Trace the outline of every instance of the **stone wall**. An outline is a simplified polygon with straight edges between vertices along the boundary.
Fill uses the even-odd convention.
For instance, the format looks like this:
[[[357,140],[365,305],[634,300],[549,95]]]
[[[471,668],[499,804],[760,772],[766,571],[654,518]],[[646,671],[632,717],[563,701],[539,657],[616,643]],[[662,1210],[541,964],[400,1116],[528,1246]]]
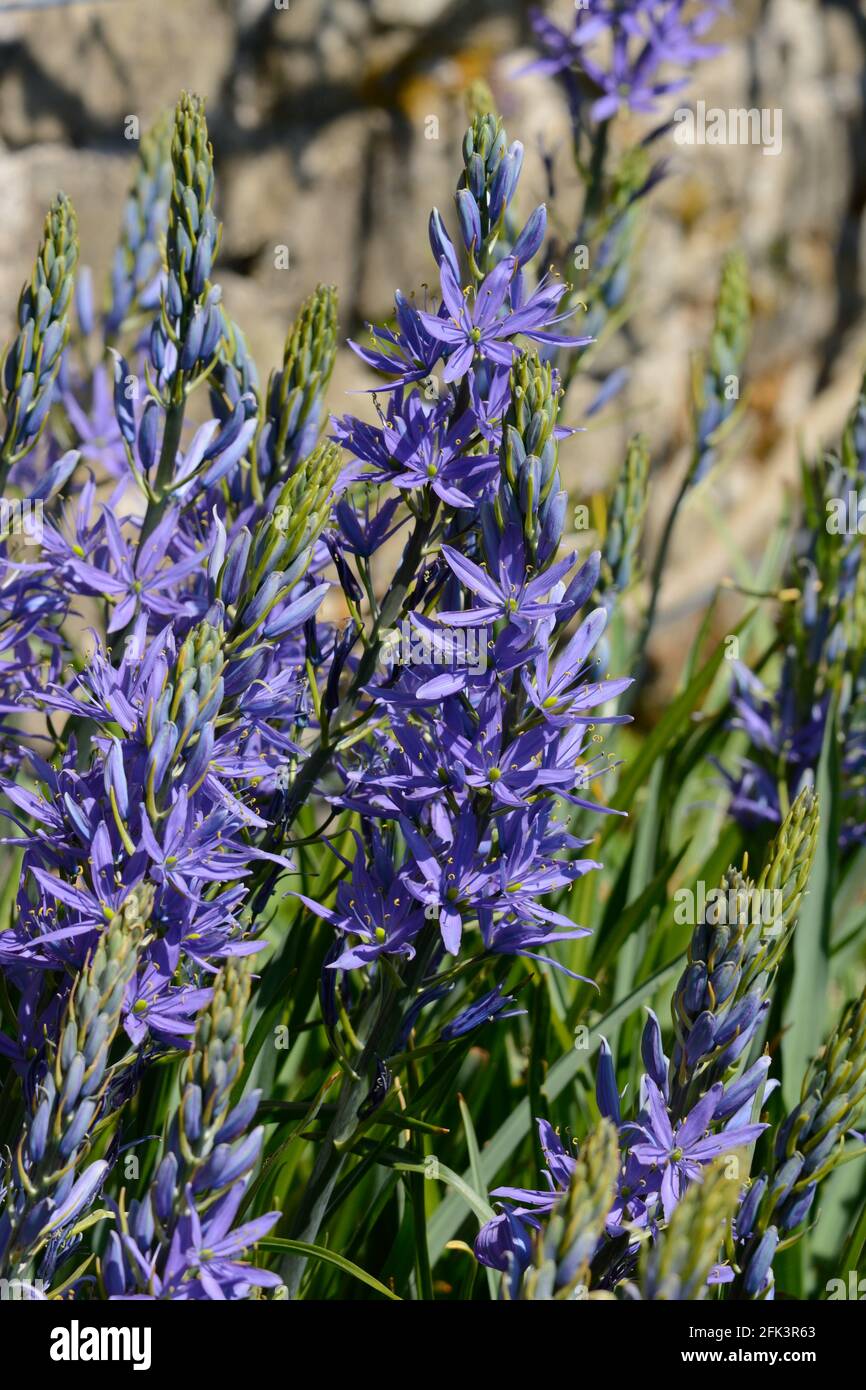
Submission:
[[[134,152],[123,134],[130,114],[146,126],[185,86],[207,96],[225,230],[220,275],[233,316],[243,325],[264,372],[279,356],[286,327],[301,300],[320,278],[338,284],[346,333],[389,311],[394,287],[419,290],[432,277],[425,222],[433,202],[449,213],[464,121],[463,92],[474,76],[490,81],[511,133],[528,147],[522,194],[528,207],[545,192],[539,148],[555,152],[554,165],[566,194],[570,180],[565,112],[558,89],[546,80],[514,75],[529,55],[526,7],[517,0],[288,0],[110,0],[27,10],[0,2],[0,319],[6,333],[46,205],[58,187],[66,188],[80,213],[84,257],[103,284]],[[713,518],[724,516],[746,553],[760,554],[784,485],[795,475],[797,429],[809,444],[833,438],[855,389],[863,355],[865,141],[863,131],[865,26],[856,4],[795,0],[741,0],[725,24],[725,55],[703,65],[683,100],[782,110],[783,152],[770,158],[758,147],[668,147],[671,177],[654,193],[641,252],[640,292],[627,351],[634,375],[622,408],[609,423],[571,442],[565,471],[575,494],[604,482],[620,459],[625,437],[638,423],[649,432],[659,464],[649,527],[656,531],[687,444],[690,357],[706,339],[720,259],[729,244],[742,243],[752,267],[757,319],[748,373],[754,415],[729,467],[689,506],[663,602],[660,648],[682,642],[693,612],[731,562]],[[346,408],[345,390],[369,384],[350,353],[342,356],[335,378],[332,406]],[[276,246],[289,249],[289,271],[274,268]]]

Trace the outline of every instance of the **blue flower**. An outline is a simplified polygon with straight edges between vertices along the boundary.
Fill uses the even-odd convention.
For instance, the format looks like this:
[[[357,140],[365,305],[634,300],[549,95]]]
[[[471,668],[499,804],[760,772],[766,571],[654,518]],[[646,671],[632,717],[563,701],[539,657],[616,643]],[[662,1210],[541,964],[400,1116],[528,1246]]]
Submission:
[[[525,304],[505,306],[519,262],[512,256],[501,261],[470,296],[465,296],[447,259],[443,259],[440,269],[441,287],[447,317],[423,313],[421,317],[427,332],[444,344],[448,352],[442,380],[453,383],[465,376],[476,361],[483,360],[502,366],[510,366],[516,351],[514,336],[522,335],[536,341],[554,345],[575,347],[584,346],[592,340],[544,331],[545,325],[557,322],[569,315],[556,315],[554,310],[567,289],[564,284],[553,287],[543,282]]]
[[[646,1170],[660,1180],[660,1193],[664,1216],[668,1221],[688,1182],[699,1179],[702,1165],[726,1153],[751,1143],[768,1127],[764,1124],[745,1125],[716,1134],[711,1133],[710,1127],[724,1089],[719,1082],[700,1099],[683,1121],[674,1130],[662,1092],[650,1076],[644,1079],[646,1106],[642,1122],[628,1126],[644,1138],[630,1145],[631,1156]]]

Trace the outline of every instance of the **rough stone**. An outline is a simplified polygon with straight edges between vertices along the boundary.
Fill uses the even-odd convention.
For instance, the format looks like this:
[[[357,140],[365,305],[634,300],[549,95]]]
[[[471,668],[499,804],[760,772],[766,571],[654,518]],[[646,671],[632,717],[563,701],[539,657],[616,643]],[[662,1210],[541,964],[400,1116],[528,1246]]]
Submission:
[[[0,15],[0,327],[6,339],[48,202],[61,184],[74,199],[81,219],[84,259],[104,285],[131,165],[123,118],[136,113],[144,126],[185,87],[205,93],[216,154],[220,212],[225,228],[220,275],[229,309],[245,329],[264,375],[279,358],[286,330],[301,302],[320,279],[338,284],[345,335],[390,314],[395,287],[422,295],[436,277],[425,234],[429,210],[436,203],[452,226],[466,87],[477,76],[490,81],[511,135],[527,147],[520,212],[548,196],[541,153],[552,158],[562,234],[575,226],[580,202],[565,103],[557,85],[537,75],[516,76],[529,59],[523,3],[513,0],[294,0],[286,10],[263,0],[150,0],[145,16],[139,4],[82,4],[53,13]],[[866,290],[866,148],[862,140],[864,39],[851,12],[792,0],[741,0],[724,22],[725,54],[699,67],[682,105],[782,109],[782,153],[772,158],[755,146],[679,147],[670,135],[658,145],[671,173],[648,202],[628,345],[614,344],[599,360],[600,371],[627,357],[633,375],[628,389],[608,413],[563,447],[563,476],[575,500],[611,480],[633,428],[648,430],[657,467],[651,494],[649,536],[657,536],[688,453],[690,364],[709,334],[720,262],[728,245],[743,244],[751,266],[756,326],[746,375],[755,424],[738,438],[725,467],[693,501],[675,538],[671,575],[662,596],[659,666],[688,639],[699,603],[731,563],[708,514],[722,516],[744,553],[760,554],[783,489],[795,474],[799,422],[826,443],[844,420],[859,372]],[[372,413],[370,396],[345,394],[373,384],[369,372],[346,350],[338,359],[332,390],[333,409]],[[596,388],[579,378],[566,405],[575,424]],[[274,247],[289,247],[289,270],[275,269]],[[555,0],[560,20],[573,17],[573,0]],[[629,137],[647,129],[636,119],[622,128]]]

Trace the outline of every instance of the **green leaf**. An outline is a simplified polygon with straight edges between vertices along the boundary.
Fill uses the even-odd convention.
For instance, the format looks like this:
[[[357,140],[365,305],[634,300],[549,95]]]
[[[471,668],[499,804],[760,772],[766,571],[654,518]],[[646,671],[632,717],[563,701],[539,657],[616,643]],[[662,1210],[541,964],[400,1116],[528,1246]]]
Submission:
[[[480,1198],[486,1202],[486,1191],[481,1166],[480,1153],[470,1111],[462,1095],[458,1099],[465,1132],[473,1187]],[[486,1268],[487,1279],[491,1300],[496,1301],[498,1294],[498,1287],[496,1275],[492,1269]]]
[[[859,1269],[863,1248],[866,1241],[866,1198],[860,1207],[857,1219],[846,1242],[837,1268],[839,1277],[847,1282],[849,1271]]]
[[[257,1242],[257,1248],[274,1250],[317,1259],[334,1266],[378,1292],[391,1301],[402,1301],[399,1296],[364,1270],[344,1257],[324,1247],[281,1237],[266,1237]]]
[[[791,1109],[799,1102],[802,1079],[809,1062],[823,1041],[830,967],[830,943],[839,828],[839,750],[837,738],[837,708],[835,697],[828,713],[816,782],[821,811],[814,861],[793,941],[793,980],[783,1014],[786,1029],[782,1042],[783,1075],[782,1092],[787,1108]]]
[[[423,1164],[407,1163],[401,1160],[393,1161],[383,1157],[382,1161],[386,1162],[397,1171],[420,1172],[430,1179],[441,1181],[454,1188],[456,1197],[461,1198],[472,1210],[482,1225],[495,1217],[493,1207],[473,1188],[471,1171],[467,1177],[462,1177],[453,1170],[440,1162],[435,1156],[429,1154]],[[435,1220],[435,1214],[428,1226],[428,1231]],[[431,1248],[431,1257],[436,1253]]]
[[[681,694],[676,696],[643,744],[638,754],[629,765],[619,784],[617,799],[621,808],[626,809],[630,806],[638,789],[644,785],[656,761],[688,727],[692,713],[712,685],[725,657],[728,637],[717,646],[708,660],[691,680]],[[605,843],[616,828],[616,820],[612,818],[602,835],[601,844]],[[750,620],[752,614],[747,614],[729,635],[737,635]]]
[[[85,1272],[95,1257],[91,1252],[58,1284],[53,1283],[48,1294],[49,1302],[61,1299],[66,1291],[71,1288],[74,1284]]]
[[[336,1113],[337,1105],[333,1103],[295,1102],[276,1100],[261,1100],[257,1110],[258,1117],[266,1122],[273,1120],[299,1118],[302,1122],[297,1129],[297,1133],[319,1115],[330,1117]],[[373,1119],[373,1125],[381,1125],[399,1130],[406,1130],[431,1135],[441,1135],[449,1132],[447,1128],[412,1116],[405,1112],[380,1108]]]
[[[663,788],[665,760],[660,758],[651,771],[645,800],[641,808],[636,828],[629,872],[628,899],[638,899],[652,884],[658,849],[661,820],[659,803]],[[646,938],[648,912],[634,923],[633,930],[623,937],[616,961],[614,997],[619,999],[633,989]],[[617,1046],[617,1031],[613,1032],[609,1041],[615,1054]]]
[[[618,1027],[631,1013],[647,1000],[679,970],[683,957],[681,953],[644,982],[593,1026],[589,1048],[581,1051],[573,1049],[558,1059],[549,1072],[543,1089],[551,1104],[572,1081],[598,1047],[599,1037],[602,1032],[606,1034]],[[525,1099],[514,1110],[480,1154],[480,1173],[485,1189],[489,1190],[499,1172],[528,1134],[532,1120],[529,1103]],[[428,1226],[430,1253],[434,1261],[458,1230],[464,1218],[460,1201],[452,1194],[435,1213]],[[476,1210],[476,1200],[471,1187],[473,1176],[471,1171],[462,1178],[462,1185],[474,1197],[470,1204]]]

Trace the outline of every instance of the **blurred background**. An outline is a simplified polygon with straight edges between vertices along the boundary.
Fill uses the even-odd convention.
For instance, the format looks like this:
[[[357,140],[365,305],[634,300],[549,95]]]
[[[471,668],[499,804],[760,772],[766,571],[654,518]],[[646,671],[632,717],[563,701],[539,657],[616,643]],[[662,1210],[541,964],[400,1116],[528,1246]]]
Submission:
[[[345,336],[391,313],[394,288],[422,293],[434,269],[425,227],[433,203],[451,223],[468,85],[479,77],[489,82],[510,135],[527,146],[521,193],[527,209],[546,196],[548,162],[566,218],[574,183],[564,99],[549,78],[517,75],[530,58],[528,6],[516,0],[135,0],[69,3],[0,0],[0,326],[6,338],[49,201],[59,187],[73,198],[81,225],[82,258],[104,286],[136,153],[134,116],[142,133],[184,87],[207,97],[224,231],[218,274],[231,314],[244,328],[263,377],[281,356],[284,335],[301,302],[320,279],[337,284]],[[730,571],[732,550],[757,560],[796,477],[798,451],[833,442],[853,401],[864,359],[866,144],[864,137],[866,18],[856,0],[738,0],[719,30],[725,53],[702,65],[679,102],[782,110],[782,153],[769,157],[757,146],[680,146],[668,137],[669,176],[648,199],[635,283],[641,286],[627,334],[610,350],[632,369],[628,388],[610,411],[562,450],[563,476],[576,500],[606,484],[621,463],[626,437],[638,427],[649,435],[656,470],[648,520],[650,548],[681,477],[688,447],[690,374],[693,355],[707,341],[721,258],[736,243],[747,252],[757,320],[745,377],[751,409],[727,463],[690,497],[677,532],[655,639],[657,701],[713,588]],[[329,402],[336,413],[350,408],[346,393],[372,384],[348,349],[338,362]],[[569,395],[567,423],[580,423],[580,389]],[[565,0],[548,11],[566,21],[573,5]]]

